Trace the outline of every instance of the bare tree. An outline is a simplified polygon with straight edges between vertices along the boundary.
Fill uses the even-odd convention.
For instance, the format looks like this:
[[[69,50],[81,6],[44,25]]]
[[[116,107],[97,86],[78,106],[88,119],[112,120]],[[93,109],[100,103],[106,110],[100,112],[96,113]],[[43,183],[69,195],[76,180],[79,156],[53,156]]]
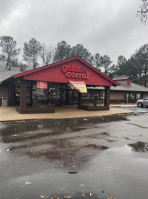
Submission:
[[[82,44],[77,44],[77,45],[72,47],[71,52],[71,57],[72,57],[76,56],[81,58],[87,62],[91,64],[93,61],[94,57],[92,57],[91,53],[85,48],[84,47]]]
[[[30,39],[28,43],[26,41],[24,44],[23,53],[23,57],[25,61],[26,61],[33,66],[33,69],[37,68],[38,64],[39,66],[38,59],[38,58],[42,49],[42,47],[39,41],[38,42],[35,38],[31,38],[33,39]]]
[[[109,67],[112,62],[110,59],[110,57],[106,55],[102,56],[100,58],[100,67],[102,67],[106,76],[107,75],[109,74]]]
[[[142,22],[145,23],[147,20],[148,15],[147,17],[148,13],[148,0],[139,0],[142,2],[140,6],[140,8],[137,12],[137,15]]]
[[[71,46],[69,44],[68,45],[66,41],[62,41],[58,43],[56,49],[54,59],[55,62],[60,61],[67,59],[71,57]]]
[[[52,63],[54,58],[55,53],[55,49],[54,48],[50,46],[48,48],[43,42],[42,47],[42,49],[40,55],[42,60],[42,64],[44,65],[48,65]]]
[[[21,49],[17,49],[16,46],[17,43],[16,42],[13,38],[14,37],[8,36],[1,36],[0,39],[0,46],[2,49],[2,53],[4,53],[0,55],[0,61],[4,63],[4,61],[6,66],[5,69],[7,70],[11,70],[11,67],[15,66],[14,65],[15,60],[17,55],[19,54],[20,50]]]
[[[100,61],[101,55],[98,53],[96,53],[94,57],[95,67],[100,70],[100,65],[101,65]]]

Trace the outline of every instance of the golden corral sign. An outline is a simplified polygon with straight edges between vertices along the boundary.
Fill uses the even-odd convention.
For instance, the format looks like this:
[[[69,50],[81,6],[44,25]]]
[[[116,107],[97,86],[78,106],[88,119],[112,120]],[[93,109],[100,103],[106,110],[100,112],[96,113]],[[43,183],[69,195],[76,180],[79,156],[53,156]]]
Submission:
[[[78,66],[71,65],[69,66],[62,66],[62,70],[64,74],[65,72],[66,77],[69,78],[84,79],[89,79],[89,74],[84,70],[79,68]]]
[[[73,81],[69,80],[70,86],[72,90],[75,89],[79,91],[81,93],[87,93],[87,89],[86,85],[84,81]]]

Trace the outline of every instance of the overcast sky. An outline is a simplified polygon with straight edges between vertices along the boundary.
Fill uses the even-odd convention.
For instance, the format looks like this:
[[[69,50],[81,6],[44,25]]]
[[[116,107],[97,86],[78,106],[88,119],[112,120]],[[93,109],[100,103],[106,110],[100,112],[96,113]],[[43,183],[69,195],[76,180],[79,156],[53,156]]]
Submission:
[[[120,54],[128,58],[141,46],[146,43],[148,43],[148,24],[142,24],[136,16],[136,12],[138,9],[140,4],[140,0],[0,0],[0,36],[5,35],[13,36],[13,37],[17,42],[17,46],[22,49],[24,42],[28,42],[33,37],[40,41],[50,45],[56,46],[57,43],[63,40],[67,41],[67,43],[73,46],[79,43],[84,45],[92,54],[99,53],[103,55],[107,54],[115,62]]]

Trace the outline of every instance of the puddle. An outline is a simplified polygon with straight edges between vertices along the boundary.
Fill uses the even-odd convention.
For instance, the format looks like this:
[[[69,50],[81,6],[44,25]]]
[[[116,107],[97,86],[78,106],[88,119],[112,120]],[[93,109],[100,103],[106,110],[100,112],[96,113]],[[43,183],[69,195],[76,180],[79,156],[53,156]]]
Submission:
[[[137,124],[129,123],[128,124],[142,128],[147,129],[148,127],[142,126]]]
[[[117,140],[105,139],[107,142],[117,142]]]
[[[144,107],[142,108],[141,108],[134,106],[133,107],[131,106],[127,107],[119,107],[122,109],[131,110],[132,111],[136,114],[143,114],[148,113],[148,109]]]
[[[88,129],[88,128],[83,127],[81,128],[77,128],[73,129],[73,132],[77,132]]]
[[[67,172],[70,174],[77,174],[79,172]]]
[[[128,144],[128,147],[129,145],[132,149],[132,151],[139,152],[147,152],[148,150],[148,143],[142,142],[139,141],[139,142],[132,144]]]
[[[101,150],[105,150],[109,148],[110,147],[95,145],[97,144],[89,144],[82,147],[85,148],[92,148]]]
[[[106,132],[102,132],[101,135],[108,136],[110,136],[110,134]]]
[[[37,157],[35,158],[42,157],[43,157],[50,160],[50,161],[55,160],[60,160],[61,158],[60,154],[58,152],[54,151],[49,151],[51,152],[45,152],[33,153],[29,154],[33,157]]]
[[[0,130],[6,128],[7,125],[3,123],[0,123]]]
[[[2,134],[5,133],[5,135],[10,135],[15,133],[16,135],[16,132],[19,132],[19,134],[23,132],[26,132],[31,130],[35,131],[38,129],[52,129],[67,130],[74,130],[74,129],[78,131],[85,130],[85,127],[86,129],[88,124],[88,126],[100,123],[117,121],[124,120],[128,120],[124,117],[126,116],[119,115],[117,116],[107,116],[103,117],[87,118],[87,120],[82,119],[84,118],[65,119],[42,120],[36,121],[27,121],[23,123],[16,122],[12,123],[7,123],[7,127],[5,124],[1,123],[0,124],[0,129]]]

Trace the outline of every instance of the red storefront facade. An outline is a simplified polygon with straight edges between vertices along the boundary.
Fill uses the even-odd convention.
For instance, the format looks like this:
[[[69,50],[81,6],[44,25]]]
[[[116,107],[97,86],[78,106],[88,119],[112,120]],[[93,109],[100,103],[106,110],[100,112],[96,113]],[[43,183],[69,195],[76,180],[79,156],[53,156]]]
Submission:
[[[109,110],[110,86],[118,86],[119,84],[108,77],[86,62],[77,56],[73,58],[62,61],[46,66],[29,71],[15,75],[4,82],[6,84],[11,84],[11,93],[9,101],[9,105],[15,105],[17,109],[20,113],[27,113],[50,112],[55,112],[55,106],[76,105],[81,109],[90,110]],[[88,92],[89,86],[102,86],[105,88],[104,93],[100,93],[92,94]],[[100,100],[100,105],[96,102]],[[103,100],[101,103],[101,99]]]

